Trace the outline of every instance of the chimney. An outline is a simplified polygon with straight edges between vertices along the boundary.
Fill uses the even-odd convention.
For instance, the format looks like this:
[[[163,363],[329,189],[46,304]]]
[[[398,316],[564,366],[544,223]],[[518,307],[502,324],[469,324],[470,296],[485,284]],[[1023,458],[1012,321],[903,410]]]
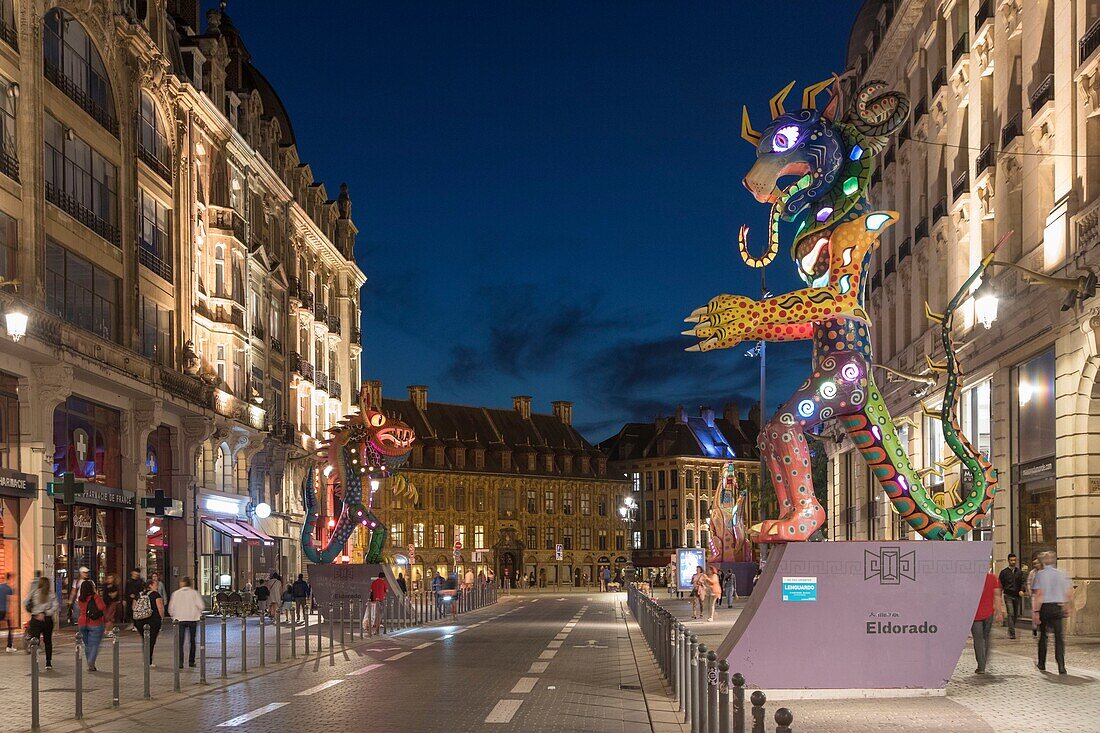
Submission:
[[[740,420],[740,410],[738,404],[735,402],[727,402],[724,406],[724,418],[728,423],[736,425]]]
[[[749,420],[752,425],[758,428],[762,428],[760,403],[756,402],[750,409],[748,415]]]
[[[382,405],[382,382],[379,380],[368,380],[362,385],[360,399],[361,403],[366,401],[366,406],[380,410]]]
[[[686,414],[683,406],[679,405],[676,409],[675,416],[675,421],[682,424],[686,422]]]
[[[571,425],[572,409],[573,403],[568,401],[553,401],[552,406],[553,414],[563,423],[566,425]]]
[[[532,396],[519,395],[521,396],[513,396],[513,407],[520,415],[522,419],[530,419],[531,413],[531,406]]]
[[[407,387],[410,402],[411,400],[416,408],[422,411],[426,411],[427,407],[428,387],[425,385],[411,385]]]
[[[708,406],[700,406],[700,416],[704,421],[707,426],[713,428],[715,425],[715,413],[713,409]]]

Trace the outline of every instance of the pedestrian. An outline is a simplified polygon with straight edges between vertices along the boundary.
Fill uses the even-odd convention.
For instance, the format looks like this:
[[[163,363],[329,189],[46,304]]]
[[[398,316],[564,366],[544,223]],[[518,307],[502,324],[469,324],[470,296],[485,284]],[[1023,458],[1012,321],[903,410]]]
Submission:
[[[291,587],[295,605],[295,624],[303,618],[308,618],[308,613],[309,609],[307,604],[311,589],[309,585],[305,580],[303,574],[299,573]]]
[[[611,573],[610,568],[606,566],[600,571],[601,589],[602,592],[608,592],[608,586],[611,580]]]
[[[253,593],[256,606],[256,611],[259,615],[262,623],[264,616],[267,614],[270,600],[270,589],[267,582],[261,582],[256,587]]]
[[[1038,667],[1039,671],[1045,671],[1048,637],[1052,632],[1054,636],[1055,656],[1059,674],[1067,674],[1065,663],[1064,630],[1064,619],[1068,614],[1068,609],[1072,607],[1073,591],[1071,582],[1067,574],[1055,566],[1056,555],[1052,550],[1041,554],[1039,558],[1043,566],[1035,575],[1031,589],[1033,599],[1032,608],[1032,623],[1039,626]]]
[[[282,615],[284,616],[287,623],[294,623],[295,601],[291,585],[286,587],[281,597],[281,602],[280,606]]]
[[[705,576],[705,597],[707,608],[707,621],[711,623],[714,619],[714,614],[716,603],[721,596],[722,588],[717,569],[711,566]]]
[[[116,633],[121,607],[121,599],[122,591],[119,585],[118,577],[115,573],[111,573],[106,576],[102,594],[106,607],[106,617],[105,628],[108,629],[107,633]]]
[[[125,585],[124,590],[125,597],[124,614],[123,622],[130,622],[132,631],[137,631],[137,627],[133,617],[133,606],[136,600],[145,590],[145,584],[142,578],[140,568],[135,568],[130,571],[130,576]]]
[[[1020,613],[1021,593],[1024,589],[1025,579],[1022,571],[1017,565],[1017,556],[1012,552],[1007,557],[1007,566],[1000,573],[998,577],[1004,602],[1009,638],[1016,639],[1016,622]]]
[[[149,580],[153,587],[153,590],[159,594],[164,602],[168,603],[170,594],[169,590],[165,584],[161,579],[159,572],[154,571],[150,573]]]
[[[179,653],[179,668],[183,669],[183,649],[185,632],[189,637],[188,666],[193,669],[196,665],[195,657],[196,651],[196,635],[197,627],[205,610],[205,604],[202,597],[192,586],[191,578],[185,576],[180,579],[177,591],[172,595],[168,605],[168,614],[179,623],[177,636]]]
[[[399,572],[396,581],[396,583],[402,592],[403,594],[407,594],[407,585],[402,573]]]
[[[13,574],[9,572],[4,574],[4,580],[0,585],[0,618],[6,623],[7,629],[7,641],[6,652],[14,652],[16,651],[13,645],[13,637],[10,608],[11,608],[10,601],[14,594],[14,590],[11,584]]]
[[[1042,569],[1042,564],[1037,554],[1033,559],[1031,564],[1031,568],[1028,574],[1025,591],[1029,600],[1032,611],[1038,607],[1035,603],[1031,590],[1036,573]],[[1037,637],[1039,630],[1037,624],[1033,624],[1032,629],[1033,637]]]
[[[79,634],[83,641],[85,657],[88,671],[93,672],[97,671],[95,664],[105,629],[107,605],[103,599],[96,591],[96,586],[92,580],[84,580],[81,585],[77,600],[79,609],[78,624]]]
[[[733,601],[737,594],[737,586],[735,573],[732,568],[727,570],[724,585],[724,593],[728,610],[732,607]]]
[[[68,622],[73,623],[77,621],[79,616],[78,597],[83,581],[90,579],[90,570],[85,566],[81,566],[78,571],[77,575],[73,580],[70,588],[67,605]]]
[[[162,620],[165,614],[163,599],[150,580],[143,591],[135,598],[133,605],[133,614],[135,626],[140,634],[144,635],[148,630],[150,667],[157,667],[153,662],[153,654],[156,641],[162,626]]]
[[[990,647],[991,630],[995,620],[998,624],[1003,618],[1003,609],[1000,596],[997,592],[999,585],[998,578],[991,571],[986,574],[983,583],[983,587],[972,624],[971,633],[973,640],[974,652],[977,664],[975,674],[986,674]]]
[[[449,601],[452,619],[457,622],[457,596],[459,583],[458,579],[457,572],[453,571],[449,573],[445,582],[444,595]]]
[[[52,637],[54,626],[54,617],[58,610],[57,598],[48,578],[41,576],[35,585],[33,591],[29,593],[24,605],[30,616],[27,635],[29,639],[40,638],[45,649],[46,661],[45,670],[52,670],[52,654],[53,650]]]
[[[372,636],[380,633],[384,604],[389,587],[384,572],[379,572],[377,578],[370,584],[370,601],[363,620],[363,628]]]
[[[431,580],[430,586],[433,593],[436,605],[437,615],[443,615],[443,599],[442,592],[444,588],[444,580],[437,569]]]
[[[697,566],[696,571],[693,575],[691,581],[692,588],[690,597],[692,614],[693,619],[702,618],[703,602],[706,590],[706,584],[705,577],[702,566]]]
[[[276,620],[282,600],[283,585],[281,575],[277,572],[273,571],[270,575],[267,585],[268,589],[268,606],[267,611],[272,620]]]

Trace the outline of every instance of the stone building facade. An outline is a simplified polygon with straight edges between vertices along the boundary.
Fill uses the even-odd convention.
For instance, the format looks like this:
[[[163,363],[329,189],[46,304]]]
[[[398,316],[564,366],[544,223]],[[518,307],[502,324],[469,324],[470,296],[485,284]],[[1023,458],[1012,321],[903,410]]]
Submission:
[[[374,495],[375,512],[390,532],[386,558],[417,585],[438,570],[444,575],[457,564],[460,570],[493,571],[500,580],[515,582],[523,577],[541,587],[562,585],[585,586],[598,584],[598,573],[605,565],[614,572],[630,563],[627,529],[617,510],[630,489],[627,480],[610,475],[606,457],[572,426],[572,402],[552,402],[553,414],[533,413],[531,396],[516,396],[511,410],[429,402],[427,386],[409,386],[407,399],[382,398],[380,381],[367,382],[374,404],[381,402],[386,412],[398,416],[416,430],[417,440],[404,473],[417,489],[416,501],[383,489]]]
[[[910,121],[880,157],[870,193],[872,206],[900,211],[902,220],[887,232],[873,260],[869,310],[875,323],[875,361],[902,372],[928,377],[927,357],[942,359],[937,332],[923,314],[925,301],[938,313],[995,243],[1007,236],[995,259],[1051,276],[1075,278],[1081,268],[1100,268],[1100,85],[1100,10],[1095,3],[1071,0],[867,1],[855,21],[848,52],[849,66],[860,79],[880,78],[909,93],[913,106]],[[959,407],[965,433],[1000,471],[1001,483],[992,516],[975,536],[992,539],[998,568],[1012,551],[1026,564],[1039,551],[1053,549],[1077,585],[1078,631],[1100,631],[1100,442],[1097,371],[1100,366],[1100,303],[1057,286],[1029,283],[1029,276],[1010,266],[994,266],[986,280],[1000,303],[997,319],[985,327],[972,297],[959,309],[955,329],[965,376]],[[908,535],[849,441],[837,433],[830,444],[830,536],[834,539],[905,539]],[[944,379],[933,386],[903,379],[881,385],[917,467],[928,471],[925,481],[951,501],[969,480],[949,459],[937,422],[922,414],[921,401],[938,410]]]
[[[707,547],[710,506],[725,464],[731,461],[735,464],[739,486],[754,494],[759,491],[760,464],[756,443],[759,410],[754,409],[748,420],[741,418],[736,404],[727,404],[720,418],[711,408],[701,408],[698,416],[688,415],[681,406],[672,417],[657,418],[653,423],[628,423],[614,436],[600,443],[598,447],[607,454],[611,474],[628,478],[637,507],[632,530],[635,564],[640,567],[665,567],[676,549],[683,547]],[[761,519],[749,517],[749,524]]]
[[[327,428],[348,411],[359,384],[359,291],[366,278],[354,263],[355,228],[347,189],[332,199],[300,160],[288,113],[253,61],[225,11],[212,10],[202,18],[198,0],[89,0],[67,2],[0,0],[0,279],[0,310],[27,316],[24,336],[14,320],[0,342],[0,500],[3,504],[0,570],[15,572],[20,590],[42,569],[64,587],[82,565],[98,580],[139,566],[169,579],[195,575],[204,594],[221,585],[236,589],[273,570],[296,573],[302,511],[297,489],[301,471],[287,460],[308,453]],[[48,484],[67,471],[86,487],[70,506],[49,493]],[[141,505],[147,496],[168,507],[167,517]]]

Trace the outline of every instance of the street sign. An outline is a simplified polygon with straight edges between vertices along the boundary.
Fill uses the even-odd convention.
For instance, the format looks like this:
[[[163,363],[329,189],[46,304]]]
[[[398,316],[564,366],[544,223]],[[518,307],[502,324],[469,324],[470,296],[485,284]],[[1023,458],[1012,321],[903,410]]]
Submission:
[[[559,543],[555,545],[555,559],[560,562],[563,558],[563,545]]]
[[[453,548],[455,552],[458,552],[462,550],[462,544],[460,541],[456,540]]]
[[[415,546],[411,542],[408,546],[408,552],[410,564],[413,564],[415,556]]]

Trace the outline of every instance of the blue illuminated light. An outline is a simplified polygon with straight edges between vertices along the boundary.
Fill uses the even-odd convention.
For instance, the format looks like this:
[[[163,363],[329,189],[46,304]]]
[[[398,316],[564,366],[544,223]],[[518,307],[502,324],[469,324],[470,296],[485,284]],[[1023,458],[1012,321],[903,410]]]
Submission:
[[[816,220],[819,222],[823,222],[831,216],[834,210],[832,207],[824,206],[816,215]]]
[[[866,229],[870,231],[878,231],[888,222],[892,219],[891,215],[879,212],[870,214],[866,218]]]
[[[797,408],[800,415],[805,418],[809,418],[814,414],[815,408],[814,401],[807,399],[800,401]]]
[[[862,155],[864,151],[862,147],[857,144],[853,146],[850,155],[850,159],[854,161],[859,159]]]

